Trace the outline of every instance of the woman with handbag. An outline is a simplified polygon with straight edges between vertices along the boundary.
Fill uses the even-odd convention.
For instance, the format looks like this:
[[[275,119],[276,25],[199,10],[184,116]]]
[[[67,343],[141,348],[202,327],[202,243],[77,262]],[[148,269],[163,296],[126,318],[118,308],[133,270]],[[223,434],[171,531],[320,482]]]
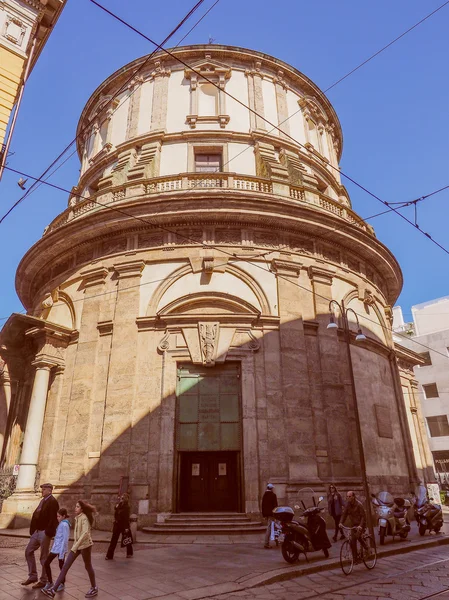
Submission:
[[[335,525],[335,533],[333,539],[335,543],[338,538],[340,520],[343,512],[344,504],[341,494],[338,491],[335,485],[330,484],[328,494],[328,510],[334,521]],[[343,532],[340,532],[341,536],[340,539],[344,539],[344,535]]]
[[[111,560],[114,558],[114,554],[119,537],[122,535],[122,546],[126,546],[126,557],[130,559],[133,555],[133,551],[132,538],[130,528],[130,513],[129,494],[125,493],[121,497],[115,507],[113,528],[111,541],[106,555],[105,560]]]

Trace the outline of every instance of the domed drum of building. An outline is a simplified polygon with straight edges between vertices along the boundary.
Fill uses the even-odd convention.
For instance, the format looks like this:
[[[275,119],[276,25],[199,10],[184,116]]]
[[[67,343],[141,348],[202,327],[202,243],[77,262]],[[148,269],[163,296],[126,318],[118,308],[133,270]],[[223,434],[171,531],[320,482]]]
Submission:
[[[12,314],[0,335],[3,364],[3,467],[20,464],[15,493],[3,504],[3,513],[27,515],[35,506],[35,485],[50,480],[66,503],[85,496],[100,508],[104,525],[108,522],[119,487],[129,489],[141,523],[152,523],[160,513],[201,511],[257,513],[267,480],[274,483],[279,500],[291,503],[302,486],[324,491],[331,480],[343,488],[362,488],[355,410],[345,338],[338,308],[332,304],[337,330],[328,329],[331,299],[349,308],[350,345],[369,484],[403,492],[420,476],[412,447],[424,448],[419,412],[406,412],[390,328],[391,308],[403,283],[398,263],[386,247],[376,239],[372,227],[355,214],[338,170],[343,141],[339,121],[328,99],[306,76],[282,61],[255,51],[219,45],[180,47],[136,60],[110,76],[91,96],[81,116],[76,134],[82,174],[68,199],[68,207],[46,229],[42,238],[28,251],[17,269],[17,291],[28,315]],[[360,327],[367,340],[354,341]]]

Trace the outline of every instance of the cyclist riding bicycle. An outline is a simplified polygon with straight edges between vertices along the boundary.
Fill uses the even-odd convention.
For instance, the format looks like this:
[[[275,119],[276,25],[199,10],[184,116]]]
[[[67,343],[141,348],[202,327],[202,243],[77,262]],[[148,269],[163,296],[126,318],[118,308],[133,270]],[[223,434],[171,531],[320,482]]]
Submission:
[[[347,502],[341,518],[341,524],[343,525],[348,517],[350,518],[352,527],[357,527],[357,529],[352,529],[351,532],[350,542],[352,554],[355,562],[357,558],[357,539],[359,539],[362,546],[366,548],[362,535],[366,527],[366,514],[363,505],[357,499],[354,491],[347,491]]]

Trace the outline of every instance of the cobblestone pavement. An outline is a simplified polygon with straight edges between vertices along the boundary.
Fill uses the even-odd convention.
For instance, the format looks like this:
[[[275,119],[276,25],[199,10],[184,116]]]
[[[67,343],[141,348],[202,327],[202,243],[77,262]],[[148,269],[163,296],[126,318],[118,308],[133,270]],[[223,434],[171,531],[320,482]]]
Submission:
[[[93,561],[101,600],[149,600],[155,598],[162,600],[197,600],[211,598],[222,600],[241,598],[245,600],[302,600],[306,598],[322,598],[328,600],[339,600],[356,598],[406,600],[421,600],[431,593],[449,589],[449,546],[439,546],[404,554],[381,558],[373,571],[367,571],[363,565],[357,566],[348,578],[338,569],[296,577],[291,571],[287,576],[296,578],[270,585],[251,588],[265,578],[281,573],[282,578],[291,568],[283,560],[279,549],[264,550],[261,541],[251,544],[224,544],[209,538],[208,544],[201,543],[160,545],[142,543],[136,545],[134,559],[126,560],[124,550],[118,548],[114,561],[103,561],[107,545],[103,542],[95,542]],[[23,552],[28,539],[0,537],[0,600],[43,600],[44,596],[39,592],[19,585],[28,576]],[[82,600],[89,586],[82,560],[78,559],[69,573],[65,592],[57,594],[57,600]],[[319,567],[323,562],[323,556],[311,555],[309,565]],[[331,561],[338,558],[339,543],[331,547]],[[400,551],[405,542],[400,541],[390,545]]]
[[[431,597],[437,600],[449,600],[449,548],[443,547],[397,556],[380,559],[373,571],[367,571],[363,565],[356,565],[351,576],[345,576],[340,569],[336,569],[269,585],[234,593],[217,596],[213,600],[241,599],[246,600],[304,600],[308,599],[343,600],[423,600]]]

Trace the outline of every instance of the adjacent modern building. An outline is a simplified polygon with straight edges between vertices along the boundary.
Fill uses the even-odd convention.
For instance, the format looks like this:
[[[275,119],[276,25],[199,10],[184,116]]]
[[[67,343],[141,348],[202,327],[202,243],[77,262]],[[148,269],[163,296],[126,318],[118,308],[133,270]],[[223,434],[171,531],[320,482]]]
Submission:
[[[49,35],[63,8],[65,0],[1,0],[0,5],[0,178],[3,162],[6,158],[7,132],[11,114],[15,106],[17,112],[27,77],[30,73],[44,47]],[[13,133],[10,129],[8,136]]]
[[[194,511],[228,511],[257,513],[267,481],[275,484],[280,502],[294,502],[299,488],[308,485],[322,493],[331,481],[344,489],[362,489],[356,413],[346,341],[338,309],[334,316],[340,327],[328,330],[331,300],[344,301],[350,321],[350,348],[369,481],[373,491],[386,487],[393,492],[408,492],[428,466],[421,440],[413,446],[409,424],[419,433],[418,410],[407,415],[391,328],[392,308],[402,288],[402,274],[395,258],[354,211],[338,170],[343,144],[340,122],[328,99],[313,82],[289,64],[260,52],[228,46],[200,45],[173,49],[170,58],[162,52],[127,64],[101,84],[86,104],[77,129],[81,174],[68,199],[67,209],[55,218],[18,266],[16,287],[28,314],[12,314],[0,334],[0,352],[3,359],[1,405],[2,465],[20,465],[16,491],[3,505],[2,523],[12,523],[16,514],[27,516],[35,505],[35,485],[49,480],[68,503],[84,495],[98,506],[106,524],[120,485],[128,485],[141,522],[153,522],[160,514]],[[404,349],[401,360],[409,367],[421,359]],[[360,327],[367,339],[356,341]]]
[[[404,320],[404,316],[400,307],[394,307],[394,324],[395,338],[399,339],[401,333],[400,343],[421,355],[421,364],[414,369],[417,386],[421,399],[422,411],[425,421],[428,438],[439,483],[445,487],[449,484],[449,297],[444,297],[413,306],[411,310],[411,320]]]

